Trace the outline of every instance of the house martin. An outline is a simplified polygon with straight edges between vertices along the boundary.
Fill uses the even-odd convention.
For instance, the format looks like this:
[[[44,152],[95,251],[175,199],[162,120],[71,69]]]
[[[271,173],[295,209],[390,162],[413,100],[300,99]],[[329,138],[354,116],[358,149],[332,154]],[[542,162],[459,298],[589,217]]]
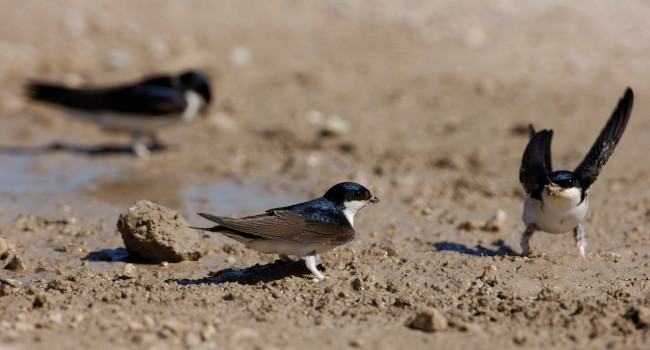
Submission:
[[[520,181],[526,193],[524,204],[523,218],[526,228],[520,239],[524,257],[531,253],[530,240],[534,232],[539,230],[551,233],[564,233],[572,230],[580,256],[585,259],[585,240],[583,227],[580,223],[585,216],[588,206],[588,189],[595,182],[622,136],[628,122],[633,105],[633,92],[629,87],[618,104],[612,115],[587,155],[574,171],[561,170],[553,171],[551,157],[551,141],[554,131],[545,129],[538,132],[530,125],[530,133],[531,137],[523,155],[519,175]]]
[[[98,124],[105,131],[125,131],[131,133],[133,152],[143,158],[149,157],[149,150],[143,140],[148,136],[155,145],[159,145],[154,131],[160,127],[182,121],[187,122],[193,119],[199,111],[209,104],[212,98],[208,76],[197,71],[190,71],[176,76],[152,76],[134,84],[105,87],[68,88],[61,85],[34,81],[29,82],[25,88],[27,96],[34,100],[44,102],[62,107],[71,112],[70,114]]]
[[[269,254],[279,254],[281,258],[287,260],[289,255],[301,257],[305,260],[306,266],[319,280],[323,280],[325,276],[316,268],[317,255],[354,240],[355,233],[353,227],[354,217],[358,210],[370,203],[376,203],[380,200],[371,194],[364,186],[353,182],[342,182],[329,189],[322,197],[306,202],[268,210],[263,214],[239,218],[227,218],[204,213],[197,214],[219,225],[208,228],[195,228],[203,230],[220,233],[244,244],[248,247]]]

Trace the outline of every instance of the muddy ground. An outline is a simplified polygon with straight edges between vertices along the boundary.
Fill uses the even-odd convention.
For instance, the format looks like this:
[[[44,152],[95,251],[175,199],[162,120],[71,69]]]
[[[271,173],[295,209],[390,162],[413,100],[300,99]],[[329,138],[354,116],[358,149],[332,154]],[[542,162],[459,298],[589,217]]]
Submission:
[[[13,250],[0,263],[4,266],[16,254],[23,262],[22,270],[0,269],[0,349],[98,348],[283,349],[336,348],[388,349],[399,348],[647,348],[650,335],[649,252],[650,199],[648,161],[650,122],[650,5],[643,1],[596,2],[578,7],[558,0],[525,4],[516,1],[312,2],[282,1],[228,2],[1,1],[0,35],[0,235]],[[142,197],[178,210],[191,225],[207,225],[195,212],[205,211],[223,215],[245,215],[319,196],[339,181],[355,181],[365,185],[382,201],[361,211],[355,220],[356,240],[320,257],[326,280],[315,284],[303,264],[274,263],[278,256],[260,254],[222,236],[202,236],[206,254],[197,262],[146,264],[130,261],[115,225],[119,214]],[[73,85],[121,82],[152,73],[181,71],[198,68],[212,75],[217,98],[205,119],[161,130],[160,137],[168,146],[143,162],[127,152],[92,154],[99,146],[128,146],[129,136],[111,134],[21,98],[21,86],[29,77],[60,81]],[[590,208],[584,223],[588,245],[586,262],[579,258],[571,235],[535,234],[533,244],[541,254],[533,258],[520,257],[522,190],[518,181],[519,162],[527,141],[526,124],[555,129],[554,166],[571,169],[581,161],[627,86],[633,87],[637,97],[628,130],[601,177],[591,189]],[[421,310],[434,307],[448,320],[448,329],[429,333],[405,326]],[[336,116],[350,123],[348,132],[322,136],[322,122]],[[484,231],[480,226],[500,209],[508,216],[500,231]],[[125,278],[124,267],[130,262],[136,267]]]

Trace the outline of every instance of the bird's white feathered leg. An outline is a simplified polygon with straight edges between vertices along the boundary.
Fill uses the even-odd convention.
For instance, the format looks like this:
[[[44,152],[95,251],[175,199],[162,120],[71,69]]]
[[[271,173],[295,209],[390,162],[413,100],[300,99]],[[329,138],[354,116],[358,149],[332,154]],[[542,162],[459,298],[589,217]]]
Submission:
[[[581,224],[578,224],[574,229],[574,237],[576,242],[576,246],[578,249],[580,256],[584,261],[585,259],[585,253],[586,241],[584,237],[584,232],[583,228]]]
[[[316,263],[318,258],[318,255],[314,252],[311,253],[303,257],[304,261],[305,259],[306,267],[317,277],[313,280],[316,281],[321,281],[325,278],[323,274],[319,271],[318,271]]]
[[[132,148],[134,153],[139,157],[143,159],[145,159],[149,157],[150,156],[150,152],[147,146],[144,142],[144,139],[142,133],[138,132],[134,132],[132,136]]]
[[[532,251],[530,247],[530,240],[533,234],[537,229],[537,227],[533,224],[529,224],[526,228],[521,237],[521,241],[520,243],[523,251],[522,255],[527,256],[531,255]]]

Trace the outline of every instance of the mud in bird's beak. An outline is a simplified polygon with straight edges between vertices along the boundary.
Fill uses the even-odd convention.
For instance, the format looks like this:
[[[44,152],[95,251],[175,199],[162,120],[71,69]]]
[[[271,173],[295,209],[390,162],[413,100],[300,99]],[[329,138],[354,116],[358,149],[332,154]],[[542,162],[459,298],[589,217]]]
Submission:
[[[555,196],[559,195],[562,190],[562,187],[552,182],[544,187],[545,191],[549,196]]]
[[[381,200],[378,197],[374,196],[372,196],[369,200],[370,203],[377,203]]]

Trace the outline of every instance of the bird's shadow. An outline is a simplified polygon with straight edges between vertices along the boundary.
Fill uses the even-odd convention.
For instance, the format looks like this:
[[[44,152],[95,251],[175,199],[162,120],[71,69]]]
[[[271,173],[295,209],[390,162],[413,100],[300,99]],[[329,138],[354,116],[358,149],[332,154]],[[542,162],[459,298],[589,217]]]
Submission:
[[[103,249],[95,251],[89,253],[84,257],[80,260],[96,262],[102,261],[107,262],[133,262],[133,258],[125,248],[118,248],[114,249]]]
[[[80,154],[94,156],[100,156],[114,154],[135,154],[131,145],[114,144],[107,144],[95,146],[84,146],[76,145],[60,142],[55,142],[50,144],[39,146],[0,146],[0,154],[19,156],[23,156],[38,155],[59,152],[66,152],[74,154]],[[177,147],[163,144],[155,143],[146,146],[150,152],[156,152]]]
[[[84,257],[80,259],[84,261],[99,262],[101,261],[106,262],[122,262],[142,264],[157,265],[161,263],[161,260],[153,259],[148,259],[136,253],[132,253],[128,252],[125,248],[116,248],[114,249],[107,248],[96,251],[90,252]]]
[[[521,254],[515,252],[510,246],[506,245],[502,239],[494,240],[491,245],[496,248],[488,248],[479,244],[472,248],[462,244],[458,243],[445,241],[433,243],[434,248],[438,251],[452,251],[464,254],[479,256],[521,256]]]
[[[305,277],[311,275],[303,260],[293,261],[276,260],[275,262],[262,265],[258,264],[247,268],[238,269],[230,268],[223,269],[215,272],[210,272],[207,277],[196,279],[170,279],[165,282],[174,282],[183,285],[210,284],[221,284],[229,282],[238,283],[244,285],[253,285],[261,282],[266,283],[282,279],[291,276]],[[323,265],[318,265],[318,270],[324,271]]]

